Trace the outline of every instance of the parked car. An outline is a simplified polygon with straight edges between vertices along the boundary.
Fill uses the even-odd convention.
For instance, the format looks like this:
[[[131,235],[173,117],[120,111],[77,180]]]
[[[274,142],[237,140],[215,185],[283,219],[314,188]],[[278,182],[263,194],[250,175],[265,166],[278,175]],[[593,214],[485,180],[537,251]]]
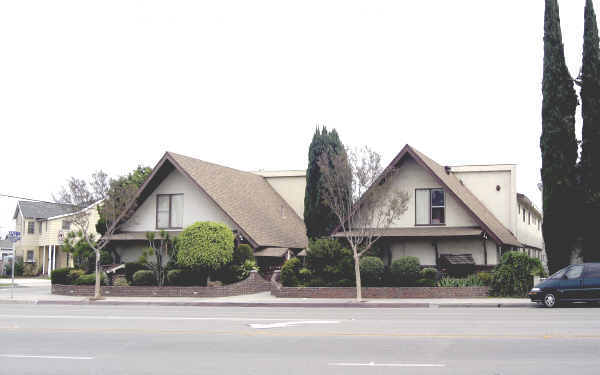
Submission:
[[[568,266],[555,273],[535,286],[528,294],[531,301],[536,302],[550,308],[554,307],[561,302],[600,302],[600,263],[586,263],[584,264],[577,264]]]

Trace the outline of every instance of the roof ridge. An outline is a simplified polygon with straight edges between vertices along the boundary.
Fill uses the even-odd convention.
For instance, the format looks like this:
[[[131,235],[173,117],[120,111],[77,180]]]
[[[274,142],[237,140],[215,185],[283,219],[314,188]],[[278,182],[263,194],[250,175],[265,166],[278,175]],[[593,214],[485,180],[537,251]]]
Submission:
[[[166,153],[172,156],[185,158],[200,162],[220,168],[225,169],[231,170],[236,172],[255,176],[263,178],[263,177],[254,173],[226,166],[219,164],[194,157],[193,157],[168,151]]]

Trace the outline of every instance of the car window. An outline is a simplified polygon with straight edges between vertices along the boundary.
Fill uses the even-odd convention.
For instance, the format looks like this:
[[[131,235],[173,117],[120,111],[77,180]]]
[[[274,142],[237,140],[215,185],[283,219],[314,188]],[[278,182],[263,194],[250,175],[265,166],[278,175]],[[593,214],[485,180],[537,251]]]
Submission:
[[[577,265],[570,268],[569,268],[565,274],[566,278],[571,280],[574,279],[580,279],[584,268],[583,265]]]
[[[600,279],[600,263],[593,263],[589,264],[586,264],[585,267],[584,274],[584,278],[596,278]]]
[[[554,275],[549,276],[549,279],[561,279],[566,271],[567,269],[566,267],[562,269],[553,274]]]

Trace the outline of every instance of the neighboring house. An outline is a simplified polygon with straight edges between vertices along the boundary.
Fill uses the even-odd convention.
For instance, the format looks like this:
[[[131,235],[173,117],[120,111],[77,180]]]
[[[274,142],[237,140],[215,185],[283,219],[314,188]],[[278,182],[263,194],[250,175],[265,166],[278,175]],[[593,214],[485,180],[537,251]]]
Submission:
[[[0,275],[4,275],[4,266],[9,263],[8,259],[9,260],[12,254],[12,242],[9,240],[0,240]]]
[[[74,206],[62,204],[45,202],[19,201],[13,217],[16,222],[16,230],[21,232],[21,240],[16,243],[16,257],[23,257],[24,263],[30,263],[37,267],[38,272],[49,275],[52,270],[73,265],[73,261],[69,254],[63,251],[61,237],[65,239],[69,231],[76,230],[72,223],[72,218],[75,213]],[[99,237],[95,230],[95,225],[99,217],[95,204],[85,209],[91,214],[89,231]]]
[[[541,229],[542,216],[528,198],[516,192],[516,166],[511,164],[498,165],[442,166],[407,144],[386,169],[398,168],[394,178],[386,182],[392,186],[409,194],[408,209],[390,228],[386,229],[380,245],[385,250],[388,263],[402,256],[414,256],[419,258],[422,265],[441,267],[445,265],[457,263],[473,263],[480,269],[490,268],[498,263],[500,257],[505,251],[516,250],[525,251],[545,262],[545,252]],[[342,237],[343,233],[334,233],[335,237]]]
[[[118,218],[113,236],[109,237],[112,247],[123,262],[137,261],[147,245],[146,232],[160,233],[163,229],[173,235],[177,235],[186,227],[196,222],[209,221],[224,223],[235,233],[237,243],[247,243],[254,249],[257,262],[264,268],[282,263],[285,258],[297,253],[308,246],[306,231],[302,218],[305,180],[303,172],[246,172],[167,152],[158,163],[147,180],[140,188],[130,206],[135,209],[128,219]]]

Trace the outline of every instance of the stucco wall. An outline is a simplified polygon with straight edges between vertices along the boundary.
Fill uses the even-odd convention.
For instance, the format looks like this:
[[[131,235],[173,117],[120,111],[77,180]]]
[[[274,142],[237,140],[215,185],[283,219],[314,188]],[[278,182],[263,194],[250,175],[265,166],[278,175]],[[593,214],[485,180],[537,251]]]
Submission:
[[[265,177],[265,179],[273,188],[292,208],[296,212],[300,218],[303,218],[304,210],[304,201],[306,185],[306,178],[304,174],[299,176],[281,176]]]
[[[188,226],[198,221],[211,221],[223,223],[233,229],[237,228],[232,221],[210,198],[186,177],[176,170],[173,170],[138,208],[132,217],[120,227],[122,231],[156,231],[156,198],[157,194],[184,194],[183,202],[183,227]]]

